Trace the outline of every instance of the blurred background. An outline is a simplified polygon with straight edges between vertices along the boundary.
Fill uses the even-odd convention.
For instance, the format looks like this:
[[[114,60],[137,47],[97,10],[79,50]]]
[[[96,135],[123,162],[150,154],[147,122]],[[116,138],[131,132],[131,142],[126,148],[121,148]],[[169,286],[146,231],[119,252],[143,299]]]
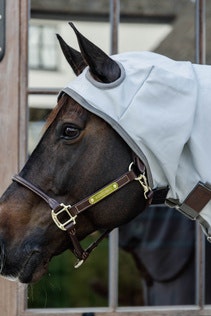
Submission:
[[[125,227],[120,228],[119,233],[117,266],[116,273],[118,293],[117,298],[118,306],[171,305],[196,304],[195,288],[195,253],[195,231],[195,224],[177,212],[163,207],[151,208]],[[49,113],[56,104],[56,91],[53,95],[34,93],[36,89],[50,89],[58,91],[75,77],[62,54],[55,35],[59,33],[71,47],[78,48],[75,36],[67,22],[73,21],[80,32],[102,49],[107,53],[111,53],[110,0],[31,0],[31,8],[29,26],[29,92],[29,96],[28,153],[30,154],[42,135],[42,128]],[[120,22],[118,28],[118,52],[147,50],[162,54],[177,60],[187,60],[195,62],[196,58],[195,49],[195,0],[120,0]],[[109,295],[109,240],[105,240],[90,257],[85,264],[76,271],[73,267],[75,258],[68,251],[52,261],[48,274],[38,283],[28,288],[28,308],[47,307],[108,307]],[[207,1],[206,11],[207,21],[207,34],[206,59],[207,63],[211,64],[211,18],[211,1]],[[206,289],[206,304],[210,303],[209,285]],[[85,240],[85,244],[97,236],[97,232]],[[206,273],[207,285],[209,280],[209,272],[207,268]],[[206,243],[207,253],[209,252],[209,247]],[[207,254],[207,267],[209,265]]]

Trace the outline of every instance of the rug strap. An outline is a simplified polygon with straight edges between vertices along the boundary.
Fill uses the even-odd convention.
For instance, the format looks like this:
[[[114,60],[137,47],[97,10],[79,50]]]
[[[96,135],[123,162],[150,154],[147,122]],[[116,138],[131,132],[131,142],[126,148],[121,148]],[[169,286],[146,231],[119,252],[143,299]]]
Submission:
[[[170,199],[166,200],[166,204],[171,207],[175,207],[178,210],[184,215],[193,220],[197,220],[201,225],[202,226],[204,231],[207,236],[208,241],[211,241],[211,228],[208,222],[200,214],[202,210],[208,203],[211,199],[211,184],[207,183],[198,182],[197,184],[187,197],[182,204],[179,204],[179,201],[175,199]]]

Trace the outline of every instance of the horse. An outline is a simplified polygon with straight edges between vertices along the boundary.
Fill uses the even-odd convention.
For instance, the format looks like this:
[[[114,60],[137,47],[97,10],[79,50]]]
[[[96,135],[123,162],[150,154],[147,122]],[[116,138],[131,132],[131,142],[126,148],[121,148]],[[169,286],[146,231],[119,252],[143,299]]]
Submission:
[[[195,106],[191,111],[198,90],[194,78],[193,67],[190,63],[182,64],[156,54],[142,54],[142,60],[139,53],[109,56],[80,33],[72,23],[70,23],[78,40],[80,52],[72,48],[57,34],[60,45],[64,55],[77,77],[72,83],[62,90],[58,97],[58,102],[48,118],[42,138],[19,174],[14,176],[12,182],[0,199],[0,272],[2,276],[24,283],[36,282],[46,273],[50,260],[69,248],[79,260],[75,267],[80,266],[103,238],[113,229],[131,221],[151,204],[162,204],[166,201],[193,219],[198,219],[209,238],[209,219],[203,211],[209,205],[210,195],[209,178],[198,172],[192,172],[191,183],[183,185],[172,177],[180,170],[185,176],[184,167],[190,171],[189,161],[185,153],[189,152],[186,145],[190,136],[189,119],[193,122],[192,112],[196,112]],[[147,108],[145,104],[158,101],[165,104],[167,95],[170,96],[172,105],[168,111],[165,105],[162,112],[158,113],[163,129],[159,126],[156,133],[156,122],[157,118],[154,114],[156,104]],[[96,230],[104,231],[98,240],[84,251],[79,242]],[[157,153],[147,148],[150,138],[157,149],[168,156],[168,149],[174,148],[174,156],[168,158],[171,162],[156,160]],[[163,116],[165,111],[169,112],[178,104],[172,115],[177,119],[171,122],[174,128],[172,133],[163,126]],[[141,119],[136,112],[133,123],[128,121],[128,115],[135,111],[134,106],[137,100],[143,105]],[[183,138],[183,145],[172,144],[174,134],[178,127],[184,125],[184,137],[181,130],[178,137]],[[162,100],[159,100],[155,92],[145,88],[151,82],[161,90]],[[177,111],[182,110],[181,99],[185,99],[187,115],[178,119]],[[196,181],[196,186],[187,199],[182,199]],[[133,128],[138,126],[143,136],[133,135]],[[193,204],[196,191],[198,197],[197,210]],[[140,73],[137,69],[137,59],[140,67],[144,66]],[[169,66],[177,80],[165,68]],[[122,120],[122,125],[118,124],[115,115]],[[182,165],[178,163],[180,156],[184,157]],[[144,90],[143,99],[139,95],[139,90]],[[169,89],[163,86],[163,79]],[[194,90],[190,96],[188,89]],[[160,141],[167,135],[165,142]],[[151,122],[151,134],[148,127]],[[128,59],[132,62],[128,67]],[[119,106],[115,103],[117,97]],[[142,147],[138,146],[140,139]],[[203,73],[208,74],[205,68]],[[160,80],[155,80],[156,75]],[[159,72],[156,66],[158,62]],[[198,70],[196,65],[194,71]],[[174,163],[178,164],[176,169]]]

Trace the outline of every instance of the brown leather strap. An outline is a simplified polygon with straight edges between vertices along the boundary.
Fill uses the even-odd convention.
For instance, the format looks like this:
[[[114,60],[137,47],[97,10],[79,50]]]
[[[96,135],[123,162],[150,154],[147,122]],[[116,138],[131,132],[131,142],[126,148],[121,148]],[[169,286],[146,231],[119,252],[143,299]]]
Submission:
[[[174,207],[187,217],[193,220],[197,220],[206,222],[201,218],[200,213],[202,210],[211,199],[211,185],[207,183],[205,184],[201,182],[198,182],[197,184],[189,194],[182,204],[181,205],[178,199],[167,198],[166,203],[169,207]],[[207,230],[208,224],[204,225],[206,224],[201,225],[204,226],[205,230]]]
[[[204,215],[200,213],[207,204],[208,204],[211,199],[211,184],[207,183],[198,182],[197,184],[190,193],[181,205],[179,202],[179,200],[175,199],[167,199],[165,203],[171,207],[174,207],[184,215],[186,216],[192,220],[196,220],[200,223],[203,228],[204,233],[207,235],[207,239],[210,243],[211,241],[211,230],[209,222],[202,216]]]
[[[92,203],[90,202],[92,198],[94,195],[97,196],[97,194],[101,192],[107,188],[108,186],[112,184],[112,183],[117,184],[117,189],[110,193],[108,194],[110,195],[120,189],[127,184],[132,181],[136,178],[136,175],[133,170],[127,172],[117,179],[112,182],[108,185],[103,187],[101,190],[97,191],[92,195],[91,195],[79,202],[75,204],[71,207],[71,214],[73,215],[77,215],[82,212],[89,208],[95,204],[101,201],[104,197],[102,195],[102,198],[97,201],[98,202]]]
[[[112,230],[113,229],[108,229],[101,234],[99,238],[90,245],[89,246],[88,248],[84,250],[81,246],[81,245],[76,235],[76,229],[74,228],[68,230],[68,234],[72,242],[73,246],[73,250],[71,249],[74,254],[78,259],[78,261],[75,265],[75,268],[77,268],[87,259],[89,255],[99,244]]]
[[[37,187],[30,182],[26,180],[20,176],[18,175],[14,175],[12,178],[12,180],[22,185],[32,191],[39,196],[49,205],[51,209],[55,209],[59,207],[60,205],[55,199],[51,198]]]
[[[201,182],[199,182],[191,192],[186,199],[183,204],[184,204],[196,211],[198,213],[202,212],[201,211],[211,199],[211,188],[210,188],[205,184],[204,184]]]
[[[20,176],[18,175],[14,175],[12,179],[12,180],[17,182],[30,190],[42,198],[51,208],[51,209],[55,210],[60,208],[60,203],[52,198],[51,198],[37,187],[31,183]],[[91,204],[90,200],[95,194],[95,196],[102,191],[106,189],[109,185],[105,186],[100,190],[91,195],[79,202],[75,204],[71,207],[71,212],[72,216],[77,215],[103,199],[105,197],[99,198],[98,202],[92,203]],[[116,191],[120,189],[127,184],[132,181],[137,177],[133,170],[130,170],[112,182],[111,183],[117,184],[117,187],[113,192],[109,193],[109,195]]]
[[[72,242],[73,246],[73,251],[76,257],[80,259],[81,260],[86,260],[87,256],[88,258],[88,253],[82,248],[78,239],[76,236],[76,230],[77,229],[73,228],[67,231],[70,238]]]
[[[12,180],[17,182],[30,190],[39,196],[49,205],[52,210],[59,210],[61,207],[59,202],[52,198],[51,198],[37,187],[25,179],[18,175],[14,175]],[[163,204],[165,200],[168,191],[168,187],[160,188],[153,190],[153,196],[151,191],[148,200],[148,204]],[[113,183],[117,184],[117,189],[112,192],[120,189],[127,184],[132,181],[136,179],[137,175],[132,169],[121,176],[112,182]],[[90,203],[90,199],[91,199],[93,195],[90,196],[75,204],[70,208],[72,216],[77,215],[90,207],[96,203]],[[136,172],[144,173],[145,168],[141,161],[136,157],[135,164]],[[96,195],[109,186],[105,186],[101,189],[93,194]],[[102,200],[99,198],[98,202]]]
[[[198,183],[190,193],[188,196],[181,205],[176,205],[176,208],[180,211],[185,215],[192,219],[194,219],[198,218],[199,214],[206,205],[211,199],[211,186],[208,184],[203,184],[202,182],[198,182]]]

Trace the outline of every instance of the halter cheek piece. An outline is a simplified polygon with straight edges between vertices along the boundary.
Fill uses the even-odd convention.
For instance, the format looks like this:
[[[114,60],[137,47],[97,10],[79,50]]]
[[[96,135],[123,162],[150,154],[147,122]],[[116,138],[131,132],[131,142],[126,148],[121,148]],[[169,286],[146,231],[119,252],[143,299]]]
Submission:
[[[85,250],[81,246],[76,234],[76,228],[75,228],[77,216],[98,202],[117,191],[134,180],[139,182],[144,192],[144,196],[146,200],[146,207],[152,202],[153,194],[154,193],[149,186],[145,172],[145,167],[138,157],[134,156],[134,161],[129,165],[129,170],[121,176],[90,196],[73,205],[74,206],[62,204],[50,197],[37,187],[23,178],[19,175],[13,176],[12,180],[27,188],[40,197],[48,204],[51,209],[51,215],[53,220],[59,229],[67,232],[71,240],[73,247],[72,251],[78,260],[75,266],[77,268],[87,259],[92,250],[98,246],[99,242],[105,238],[112,229],[108,229],[94,242]],[[160,190],[155,190],[161,192],[157,195],[157,199],[154,204],[159,204],[164,202],[168,190],[165,188]],[[65,220],[60,219],[65,216]]]

